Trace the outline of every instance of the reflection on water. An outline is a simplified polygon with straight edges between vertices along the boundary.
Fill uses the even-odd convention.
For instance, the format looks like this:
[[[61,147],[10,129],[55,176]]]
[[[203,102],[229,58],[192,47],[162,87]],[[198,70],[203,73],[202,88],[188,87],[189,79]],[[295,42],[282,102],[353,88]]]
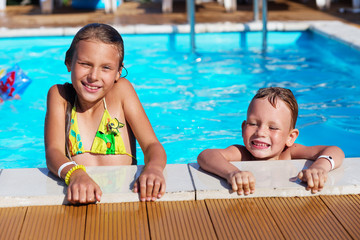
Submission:
[[[198,154],[205,148],[223,148],[235,143],[242,144],[241,125],[245,119],[248,104],[258,88],[272,86],[291,88],[299,102],[299,118],[297,124],[301,134],[296,142],[308,145],[323,144],[340,146],[348,157],[360,156],[356,140],[360,139],[360,84],[358,80],[360,75],[360,53],[329,40],[307,33],[291,32],[293,33],[269,33],[268,52],[264,55],[261,51],[261,33],[198,34],[197,39],[197,56],[189,56],[188,35],[125,35],[125,65],[129,73],[127,77],[133,84],[145,109],[159,139],[163,144],[168,156],[169,163],[180,163],[195,162]],[[70,77],[63,62],[71,37],[62,38],[32,38],[0,40],[0,69],[18,63],[33,81],[20,101],[13,101],[0,105],[0,167],[10,168],[18,166],[45,167],[43,140],[43,125],[46,107],[46,93],[53,84],[69,81]],[[138,146],[139,163],[143,164],[143,156]]]

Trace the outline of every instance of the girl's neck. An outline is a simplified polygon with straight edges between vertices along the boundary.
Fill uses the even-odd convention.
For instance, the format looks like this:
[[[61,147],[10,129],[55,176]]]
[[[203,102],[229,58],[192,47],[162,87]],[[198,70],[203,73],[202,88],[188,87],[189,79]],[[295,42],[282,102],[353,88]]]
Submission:
[[[94,112],[100,108],[103,108],[103,99],[97,100],[99,101],[88,103],[90,102],[83,102],[78,99],[80,98],[76,98],[75,102],[76,106],[78,112],[87,112],[91,113]]]

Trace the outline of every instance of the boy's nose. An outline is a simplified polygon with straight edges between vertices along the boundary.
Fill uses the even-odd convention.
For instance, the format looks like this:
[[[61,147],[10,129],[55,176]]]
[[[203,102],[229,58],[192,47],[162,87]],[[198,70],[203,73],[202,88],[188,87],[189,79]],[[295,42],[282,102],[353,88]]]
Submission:
[[[266,131],[267,133],[266,128],[266,127],[261,125],[261,126],[258,127],[256,132],[258,136],[266,136]]]

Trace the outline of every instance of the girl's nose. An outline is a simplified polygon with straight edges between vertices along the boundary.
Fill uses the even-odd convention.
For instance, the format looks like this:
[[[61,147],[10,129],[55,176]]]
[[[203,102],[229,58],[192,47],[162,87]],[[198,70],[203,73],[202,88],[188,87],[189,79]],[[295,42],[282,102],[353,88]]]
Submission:
[[[88,80],[92,82],[96,81],[98,77],[98,73],[96,68],[92,68],[89,70],[88,79]]]

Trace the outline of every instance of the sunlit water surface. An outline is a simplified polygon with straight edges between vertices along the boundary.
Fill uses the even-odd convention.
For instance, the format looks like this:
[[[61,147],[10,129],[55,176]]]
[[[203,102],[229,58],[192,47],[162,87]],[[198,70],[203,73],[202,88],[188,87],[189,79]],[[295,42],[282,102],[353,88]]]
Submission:
[[[128,78],[133,84],[160,141],[166,150],[169,163],[184,163],[195,162],[198,154],[206,148],[223,148],[233,144],[242,144],[241,125],[246,116],[247,106],[255,93],[260,87],[277,86],[289,88],[294,92],[300,107],[297,128],[301,131],[297,143],[308,145],[337,145],[343,149],[347,157],[359,157],[360,121],[360,53],[341,44],[309,32],[270,32],[268,36],[268,48],[266,53],[262,52],[261,33],[230,33],[196,34],[197,55],[191,55],[188,35],[177,34],[163,35],[124,35],[125,49],[125,65],[128,71]],[[45,37],[37,38],[0,39],[0,69],[10,67],[17,63],[32,80],[31,84],[19,100],[8,101],[0,105],[0,168],[39,167],[46,167],[43,137],[47,90],[54,84],[70,81],[70,76],[64,64],[64,55],[73,37]],[[143,164],[143,155],[139,146],[137,151],[139,164]]]

